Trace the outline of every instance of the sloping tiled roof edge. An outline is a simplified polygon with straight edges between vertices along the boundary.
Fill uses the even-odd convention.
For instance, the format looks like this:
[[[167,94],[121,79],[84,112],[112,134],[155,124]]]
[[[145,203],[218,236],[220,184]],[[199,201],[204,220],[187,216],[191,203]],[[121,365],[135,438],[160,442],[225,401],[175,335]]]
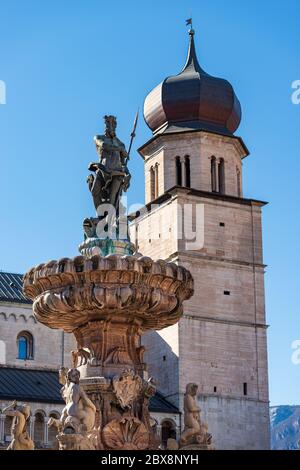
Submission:
[[[58,372],[53,370],[25,369],[14,367],[0,366],[0,399],[5,400],[14,400],[32,402],[60,404],[65,404],[60,394],[61,386],[59,379]],[[172,404],[158,391],[155,396],[150,399],[150,412],[174,413],[175,414],[180,411]]]
[[[23,285],[23,275],[14,273],[2,272],[0,270],[0,301],[10,302],[14,302],[27,304],[31,304],[32,302],[24,296],[22,289]]]

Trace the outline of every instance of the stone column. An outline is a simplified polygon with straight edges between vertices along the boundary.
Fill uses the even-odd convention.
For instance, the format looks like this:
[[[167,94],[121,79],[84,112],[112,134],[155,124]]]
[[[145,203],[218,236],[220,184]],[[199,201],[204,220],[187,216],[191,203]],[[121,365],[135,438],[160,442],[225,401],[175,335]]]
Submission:
[[[29,421],[29,433],[30,437],[34,442],[34,428],[35,420],[35,416],[30,416]]]
[[[160,440],[160,444],[162,441],[162,428],[161,424],[158,424],[157,427],[157,434]]]
[[[182,157],[181,160],[181,169],[182,185],[184,187],[186,187],[186,170],[185,161],[185,157]]]
[[[44,419],[44,443],[45,447],[48,447],[49,444],[48,439],[48,422],[49,418],[45,416]]]
[[[0,414],[0,443],[4,443],[5,441],[5,421],[6,415],[2,414]]]

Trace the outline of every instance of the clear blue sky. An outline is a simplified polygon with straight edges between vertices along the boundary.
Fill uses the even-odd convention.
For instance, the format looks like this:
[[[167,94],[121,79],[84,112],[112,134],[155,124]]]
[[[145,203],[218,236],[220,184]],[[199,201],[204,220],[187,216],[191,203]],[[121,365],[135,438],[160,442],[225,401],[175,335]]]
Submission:
[[[142,105],[145,95],[166,76],[179,72],[185,60],[188,38],[184,21],[192,12],[196,35],[195,39],[200,63],[211,74],[227,78],[234,86],[243,108],[243,121],[237,133],[243,137],[251,152],[244,166],[244,196],[270,201],[264,212],[264,257],[268,267],[266,277],[266,304],[269,329],[270,396],[272,404],[300,404],[300,365],[296,366],[291,363],[291,342],[300,338],[299,297],[299,180],[300,169],[299,148],[300,107],[291,103],[291,83],[300,78],[299,34],[300,0],[241,2],[237,0],[146,1],[47,0],[0,0],[0,77],[7,85],[7,105],[0,105],[0,204],[1,210],[0,269],[23,273],[31,266],[50,259],[76,255],[78,243],[82,240],[82,219],[93,214],[92,202],[86,187],[87,164],[96,158],[92,136],[102,130],[102,116],[106,113],[117,114],[119,136],[127,143],[137,107]],[[152,135],[141,118],[130,166],[134,179],[129,195],[131,203],[144,201],[143,165],[135,150]]]

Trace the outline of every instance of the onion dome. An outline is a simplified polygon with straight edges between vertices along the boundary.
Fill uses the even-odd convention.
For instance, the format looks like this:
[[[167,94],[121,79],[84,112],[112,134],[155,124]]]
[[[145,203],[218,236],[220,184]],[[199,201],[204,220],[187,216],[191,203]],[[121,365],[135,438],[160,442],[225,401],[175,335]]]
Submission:
[[[192,28],[189,32],[190,40],[187,61],[182,71],[177,75],[168,77],[151,91],[146,98],[144,104],[144,119],[154,134],[169,132],[177,132],[198,129],[228,135],[232,135],[237,129],[241,120],[241,106],[230,83],[224,79],[214,77],[205,72],[198,63],[194,42],[194,31]]]

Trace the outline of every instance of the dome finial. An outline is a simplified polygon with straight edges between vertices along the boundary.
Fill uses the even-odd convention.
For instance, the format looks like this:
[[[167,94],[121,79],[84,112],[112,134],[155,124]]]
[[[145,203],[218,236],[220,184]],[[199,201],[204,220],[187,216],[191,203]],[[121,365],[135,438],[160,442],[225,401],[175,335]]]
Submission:
[[[189,48],[186,62],[184,67],[181,73],[187,70],[195,71],[199,73],[204,73],[198,62],[198,61],[195,48],[194,39],[195,31],[193,28],[192,22],[192,18],[190,18],[186,20],[186,26],[190,25],[191,26],[188,32],[188,33],[190,37]]]

